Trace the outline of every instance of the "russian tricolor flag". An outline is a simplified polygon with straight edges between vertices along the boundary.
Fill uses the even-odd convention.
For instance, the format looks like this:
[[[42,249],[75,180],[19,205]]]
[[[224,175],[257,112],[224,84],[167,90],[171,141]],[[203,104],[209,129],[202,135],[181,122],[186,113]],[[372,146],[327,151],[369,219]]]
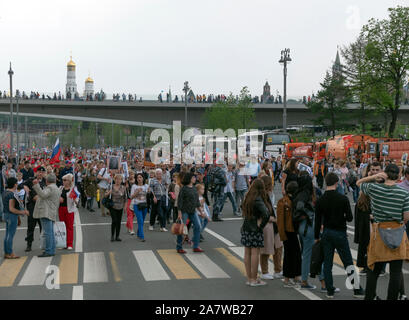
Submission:
[[[69,196],[71,199],[75,200],[75,199],[80,197],[80,193],[78,191],[76,187],[74,187],[70,193]]]
[[[51,157],[50,164],[52,164],[60,161],[61,149],[59,141],[59,138],[57,138],[57,140],[53,149],[52,155]]]

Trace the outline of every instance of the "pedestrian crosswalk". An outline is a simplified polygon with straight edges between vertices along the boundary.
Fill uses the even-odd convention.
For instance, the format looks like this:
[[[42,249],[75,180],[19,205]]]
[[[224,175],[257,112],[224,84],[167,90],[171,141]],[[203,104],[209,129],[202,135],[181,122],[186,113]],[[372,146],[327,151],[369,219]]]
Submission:
[[[128,281],[135,279],[139,276],[146,282],[158,281],[216,279],[230,279],[236,277],[244,277],[246,273],[243,261],[245,252],[244,247],[212,248],[204,253],[196,254],[190,248],[185,255],[178,254],[175,249],[145,250],[136,250],[120,255],[114,252],[95,252],[64,254],[53,257],[44,258],[32,257],[25,257],[15,260],[4,260],[0,262],[0,287],[8,287],[43,286],[47,278],[47,273],[50,266],[58,267],[58,284],[63,285],[74,285]],[[334,259],[333,276],[341,276],[346,274],[339,256],[335,252]],[[273,262],[269,260],[269,268],[273,273],[274,269]],[[355,262],[357,254],[355,250],[351,250]],[[404,270],[405,275],[409,272]]]

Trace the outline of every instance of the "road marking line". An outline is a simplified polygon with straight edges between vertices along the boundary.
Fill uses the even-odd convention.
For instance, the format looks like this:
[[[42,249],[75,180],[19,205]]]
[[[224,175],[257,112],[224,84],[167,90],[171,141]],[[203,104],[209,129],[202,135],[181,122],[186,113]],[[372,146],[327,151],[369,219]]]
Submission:
[[[201,279],[200,275],[191,267],[181,255],[181,254],[177,253],[175,249],[168,250],[156,250],[161,257],[167,266],[177,279],[181,280],[182,279]]]
[[[205,231],[219,240],[226,244],[227,246],[231,247],[235,247],[235,244],[234,244],[230,241],[223,237],[217,233],[207,228],[206,227]]]
[[[92,253],[84,253],[84,275],[83,282],[86,283],[104,282],[108,282],[108,275],[106,266],[105,257],[103,252],[94,252]]]
[[[110,252],[109,254],[112,268],[114,276],[114,277],[115,282],[120,282],[122,281],[119,270],[115,257],[115,253],[114,252]]]
[[[245,267],[243,261],[239,260],[239,259],[224,248],[215,248],[215,250],[216,250],[224,256],[230,264],[240,271],[243,276],[246,276],[246,272]]]
[[[170,280],[170,278],[164,269],[155,255],[152,250],[139,250],[137,251],[133,251],[134,256],[141,270],[142,274],[146,281]]]
[[[72,300],[83,300],[83,286],[73,286],[73,291]]]
[[[203,254],[199,254],[193,253],[194,252],[190,249],[186,249],[187,252],[186,256],[195,267],[207,278],[230,278],[230,276],[225,273],[221,268],[212,261],[209,257],[202,253]]]
[[[59,265],[59,276],[60,284],[77,284],[78,282],[78,272],[79,258],[79,254],[75,253],[76,254],[71,254],[61,255],[61,261]]]
[[[46,272],[47,267],[51,264],[52,257],[41,258],[34,256],[31,261],[27,268],[25,273],[19,284],[19,286],[42,285],[44,284],[47,275]]]
[[[304,289],[294,287],[295,290],[298,291],[298,292],[306,297],[311,300],[322,300],[321,298],[314,294],[309,290],[302,290]]]
[[[28,257],[25,256],[15,260],[10,260],[8,259],[4,260],[0,267],[0,287],[9,287],[13,286],[14,282]]]
[[[83,239],[82,228],[79,214],[75,214],[74,218],[75,220],[76,237],[75,238],[75,252],[82,252],[83,250]]]

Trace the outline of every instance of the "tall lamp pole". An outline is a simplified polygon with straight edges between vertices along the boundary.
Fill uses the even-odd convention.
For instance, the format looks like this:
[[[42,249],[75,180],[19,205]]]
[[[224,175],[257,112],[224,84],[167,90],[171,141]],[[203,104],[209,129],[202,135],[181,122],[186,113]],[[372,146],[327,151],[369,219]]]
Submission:
[[[186,129],[188,125],[187,114],[187,95],[189,90],[190,90],[188,81],[185,81],[183,90],[185,94],[185,125]]]
[[[16,126],[17,148],[17,166],[19,163],[19,154],[20,156],[19,149],[19,94],[20,96],[19,90],[16,90],[16,112],[17,110]]]
[[[11,67],[11,61],[10,64],[10,68],[8,72],[10,79],[10,157],[13,149],[13,103],[12,99],[13,95],[12,82],[12,78],[14,74],[14,73]]]
[[[282,51],[281,52],[281,58],[278,62],[284,66],[284,90],[283,105],[284,103],[283,112],[283,129],[286,134],[287,130],[287,64],[291,62],[292,60],[290,57],[290,49],[287,48]]]

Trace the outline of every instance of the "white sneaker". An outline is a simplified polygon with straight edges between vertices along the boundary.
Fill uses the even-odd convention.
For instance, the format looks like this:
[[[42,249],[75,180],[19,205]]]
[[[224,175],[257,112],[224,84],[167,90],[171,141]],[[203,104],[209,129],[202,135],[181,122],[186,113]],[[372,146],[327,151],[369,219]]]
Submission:
[[[282,279],[283,277],[282,272],[278,273],[274,273],[274,279]]]
[[[262,286],[266,285],[267,283],[263,281],[259,280],[261,281],[251,282],[250,285],[251,287]]]
[[[67,250],[73,250],[73,247],[67,247]]]
[[[154,230],[153,226],[149,226],[149,231],[153,231]]]
[[[275,279],[274,275],[267,273],[268,274],[263,274],[259,277],[262,279],[267,280],[273,280]]]
[[[165,228],[164,228],[159,229],[163,232],[166,232],[169,231]]]
[[[135,233],[136,232],[132,231],[131,230],[130,235],[135,235]]]

